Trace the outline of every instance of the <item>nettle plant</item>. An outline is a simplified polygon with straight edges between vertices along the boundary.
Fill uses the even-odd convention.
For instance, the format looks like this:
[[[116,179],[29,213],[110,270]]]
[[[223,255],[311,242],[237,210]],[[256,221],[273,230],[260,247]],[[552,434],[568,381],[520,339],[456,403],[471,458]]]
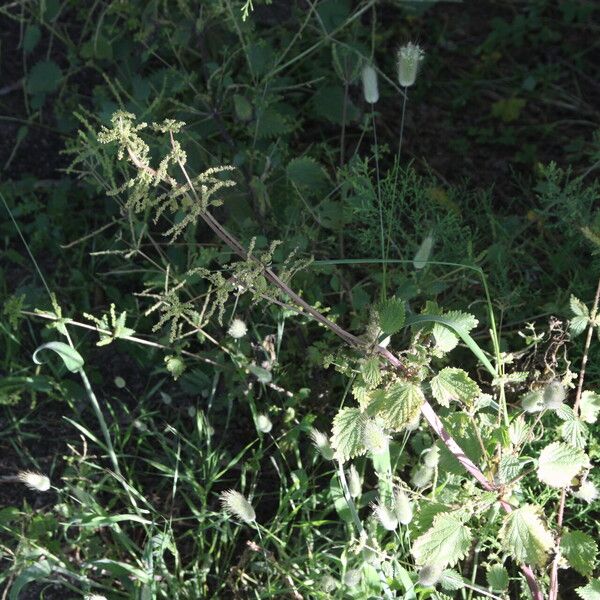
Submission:
[[[154,296],[157,302],[150,310],[162,313],[156,328],[170,324],[171,341],[178,340],[182,322],[199,329],[213,317],[221,321],[227,300],[248,293],[254,301],[272,300],[313,318],[344,341],[344,349],[330,355],[326,361],[348,377],[353,401],[342,406],[333,421],[331,438],[315,430],[311,434],[324,459],[336,461],[338,477],[336,507],[353,522],[355,553],[346,561],[345,590],[356,598],[366,593],[393,597],[402,590],[405,598],[449,594],[466,587],[492,597],[557,598],[559,569],[570,567],[590,578],[596,566],[597,545],[589,533],[563,528],[565,506],[568,501],[593,502],[598,495],[590,476],[592,464],[586,451],[590,435],[588,425],[595,423],[600,409],[600,395],[584,388],[585,367],[594,329],[599,330],[598,293],[591,309],[577,299],[572,299],[571,335],[587,332],[579,376],[572,373],[566,353],[569,334],[555,321],[548,334],[538,334],[533,326],[522,335],[526,347],[514,353],[502,352],[489,296],[487,302],[492,354],[485,353],[471,334],[479,324],[473,315],[458,311],[445,311],[430,301],[419,312],[409,311],[402,300],[391,296],[373,307],[367,329],[361,337],[348,332],[294,292],[290,282],[296,270],[307,265],[291,256],[279,270],[271,264],[275,243],[262,255],[243,245],[213,216],[211,209],[220,204],[219,191],[234,184],[227,178],[231,167],[213,168],[193,179],[186,170],[186,154],[175,137],[184,124],[170,120],[148,126],[126,112],[115,113],[111,127],[100,130],[99,142],[117,146],[117,159],[132,172],[112,193],[128,193],[125,211],[177,215],[176,223],[165,234],[175,239],[200,218],[240,259],[215,272],[203,267],[179,279],[174,287]],[[209,282],[209,291],[201,305],[181,300],[178,292],[192,275],[201,275]],[[452,364],[452,352],[461,343],[472,353],[486,373],[475,381],[467,371]],[[150,149],[142,135],[149,131],[169,136],[171,151],[153,168]],[[378,499],[362,493],[357,462],[364,468],[364,456],[371,462],[378,480]],[[577,590],[584,599],[598,589],[598,579]],[[475,268],[487,293],[485,275]],[[485,587],[478,572],[485,569]],[[112,309],[113,326],[120,323]],[[97,164],[109,164],[105,155]]]

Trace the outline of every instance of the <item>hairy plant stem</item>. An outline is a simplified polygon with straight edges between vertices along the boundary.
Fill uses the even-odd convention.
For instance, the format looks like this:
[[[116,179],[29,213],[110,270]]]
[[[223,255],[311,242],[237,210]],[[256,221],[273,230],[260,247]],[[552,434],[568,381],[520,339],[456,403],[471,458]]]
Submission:
[[[264,277],[304,311],[339,337],[351,347],[360,351],[367,349],[367,343],[358,338],[330,320],[306,302],[283,281],[277,275],[270,267],[265,266],[261,263]],[[497,489],[465,453],[444,427],[440,419],[429,402],[425,401],[421,408],[421,412],[433,430],[468,473],[470,473],[485,490],[492,491]],[[207,208],[201,215],[202,219],[220,239],[244,260],[259,261],[253,256],[249,256],[241,242],[226,230]],[[533,600],[543,600],[540,588],[531,567],[524,565],[521,569],[526,579],[532,595]],[[407,374],[407,368],[398,358],[385,348],[377,345],[374,350],[392,366],[403,373]],[[158,176],[156,171],[142,162],[132,149],[128,148],[129,157],[135,166],[146,171],[154,177]],[[183,163],[178,161],[180,168],[195,202],[201,202]],[[499,497],[499,503],[508,514],[512,511],[512,505]],[[164,181],[173,187],[178,187],[178,181],[171,177],[167,177]],[[174,133],[170,132],[171,142],[174,148]]]
[[[581,364],[573,409],[577,418],[579,415],[579,407],[582,395],[587,363],[597,314],[600,302],[600,279],[598,283],[588,325],[587,332]],[[558,581],[558,564],[560,557],[560,552],[557,551],[552,564],[550,579],[550,587],[548,600],[557,600],[559,588]],[[561,540],[566,496],[566,488],[562,488],[560,496],[557,517],[557,528],[558,532],[556,545],[559,549]]]

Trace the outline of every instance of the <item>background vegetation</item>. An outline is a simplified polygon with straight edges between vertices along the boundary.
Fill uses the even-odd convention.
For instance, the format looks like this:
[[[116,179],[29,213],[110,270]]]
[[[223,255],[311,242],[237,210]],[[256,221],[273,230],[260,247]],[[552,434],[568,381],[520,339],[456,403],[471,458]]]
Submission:
[[[305,262],[291,285],[307,302],[359,337],[372,325],[372,306],[395,295],[412,315],[428,303],[474,314],[480,324],[471,334],[482,349],[494,353],[485,290],[478,272],[485,273],[502,351],[510,351],[511,371],[543,371],[552,355],[561,374],[579,370],[584,345],[581,337],[568,342],[571,294],[591,307],[600,273],[597,172],[600,166],[598,6],[585,0],[472,3],[326,0],[256,2],[244,20],[243,2],[232,0],[101,0],[89,1],[6,2],[0,9],[0,296],[0,589],[6,598],[80,598],[93,592],[111,598],[379,598],[379,576],[368,573],[353,581],[363,557],[332,461],[325,460],[312,443],[311,427],[326,432],[351,389],[336,336],[258,285],[258,302],[234,292],[208,322],[203,321],[216,281],[202,276],[208,268],[227,279],[231,252],[200,219],[182,229],[185,210],[166,211],[158,218],[145,200],[136,213],[125,193],[113,193],[132,173],[96,135],[118,109],[149,123],[172,119],[186,123],[178,135],[192,176],[222,165],[233,165],[234,187],[222,189],[214,213],[239,240],[280,268],[290,254]],[[416,586],[408,547],[437,514],[424,504],[412,526],[391,541],[378,531],[380,546],[399,556],[388,577],[396,597],[476,598],[481,590]],[[489,567],[502,554],[482,519],[475,543],[455,570],[475,586],[509,598],[527,597],[516,564],[506,563],[511,582],[503,589],[490,584]],[[30,357],[41,344],[59,339],[66,327],[81,357],[109,430],[102,430],[84,382],[57,359],[38,366]],[[409,440],[397,435],[390,449],[396,475],[407,481],[422,452],[435,441],[423,423]],[[418,42],[426,53],[416,83],[408,89],[405,111],[395,66],[397,48],[409,41]],[[252,500],[257,524],[244,525],[222,513],[219,493],[236,489]],[[595,509],[568,496],[565,525],[598,539],[599,527]],[[365,518],[381,484],[369,459],[355,462],[363,482],[356,504]],[[548,520],[556,519],[558,492],[533,483],[523,500],[538,503]],[[380,98],[373,106],[364,100],[359,69],[368,62],[378,69]],[[569,599],[595,570],[560,569],[561,593]],[[485,374],[462,344],[451,356],[486,392]],[[31,470],[48,475],[53,487],[42,494],[13,481],[16,473]],[[151,133],[148,152],[155,164],[171,149],[168,135]],[[515,410],[532,380],[508,387],[507,403]],[[585,387],[597,390],[600,368],[590,359]],[[591,425],[588,456],[598,458],[598,437]],[[110,462],[107,432],[121,472]],[[409,348],[411,335],[404,333],[397,349]]]

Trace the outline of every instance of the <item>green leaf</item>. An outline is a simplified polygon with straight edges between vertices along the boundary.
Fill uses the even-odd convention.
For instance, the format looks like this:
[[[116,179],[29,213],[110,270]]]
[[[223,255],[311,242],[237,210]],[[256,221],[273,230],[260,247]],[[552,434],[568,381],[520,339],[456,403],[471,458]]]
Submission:
[[[37,357],[40,351],[45,350],[52,350],[60,356],[68,370],[72,372],[76,372],[83,367],[84,361],[80,354],[70,346],[62,342],[49,342],[38,347],[33,354],[33,361],[37,364],[44,364]]]
[[[580,335],[586,328],[589,322],[589,310],[585,304],[573,295],[571,295],[570,302],[570,306],[571,310],[575,316],[570,321],[569,328],[573,337]]]
[[[560,546],[563,555],[572,567],[583,576],[589,576],[593,573],[596,562],[596,556],[598,552],[598,547],[592,536],[580,531],[566,531],[562,536]]]
[[[523,464],[518,457],[508,454],[503,456],[500,460],[498,468],[498,476],[500,483],[505,484],[517,477],[522,470]]]
[[[416,384],[408,382],[399,382],[394,384],[382,394],[377,395],[368,407],[368,413],[372,416],[380,416],[384,420],[387,427],[393,430],[399,430],[414,420],[418,413],[425,399],[421,388]]]
[[[393,335],[402,329],[405,321],[405,303],[401,300],[395,298],[391,298],[380,303],[377,308],[379,319],[379,328],[387,335]]]
[[[471,546],[472,536],[471,530],[454,514],[447,512],[436,515],[432,527],[414,541],[412,548],[412,553],[417,565],[432,564],[438,566],[452,566],[465,556]]]
[[[466,372],[458,368],[446,367],[435,376],[430,383],[433,396],[443,406],[448,407],[451,400],[462,402],[468,405],[480,395],[481,391],[479,387],[469,376]]]
[[[374,356],[367,359],[361,364],[361,372],[363,380],[370,388],[374,388],[378,386],[382,379],[378,357]]]
[[[52,60],[45,60],[37,63],[32,68],[27,77],[26,89],[29,94],[49,93],[55,91],[60,85],[62,77],[62,72],[59,66]]]
[[[560,428],[561,437],[564,439],[567,444],[583,450],[586,446],[588,431],[588,427],[583,421],[576,419],[572,420],[568,420],[563,423]]]
[[[590,391],[583,391],[580,402],[580,413],[581,417],[586,423],[591,424],[595,423],[598,417],[600,410],[600,394]]]
[[[28,54],[32,52],[38,44],[41,37],[41,32],[40,28],[36,25],[28,24],[25,30],[25,33],[23,39],[23,49],[26,54]]]
[[[269,384],[272,380],[272,373],[266,369],[263,368],[256,365],[249,365],[248,369],[257,379],[260,383],[265,384]]]
[[[546,563],[549,552],[555,544],[552,536],[539,517],[534,506],[530,505],[525,505],[506,515],[500,534],[500,539],[504,548],[517,562],[528,563],[538,566],[542,566]]]
[[[495,591],[504,591],[508,589],[509,581],[509,575],[507,569],[501,565],[497,564],[495,565],[491,565],[488,569],[486,575],[487,582],[490,588]]]
[[[327,174],[321,165],[317,161],[310,157],[305,156],[292,159],[288,164],[286,169],[286,173],[291,182],[292,182],[302,190],[316,193],[320,191],[328,180]]]
[[[248,99],[244,95],[235,94],[233,97],[234,107],[235,113],[238,119],[242,121],[249,121],[252,117],[253,113],[253,109],[252,105]]]
[[[561,442],[554,442],[545,447],[540,454],[538,461],[537,473],[539,480],[552,487],[561,488],[569,486],[572,480],[589,462],[587,455],[580,449]]]
[[[576,592],[582,600],[600,600],[600,579],[595,578],[589,581],[587,585],[582,587],[576,588]]]
[[[364,454],[366,450],[363,442],[365,422],[366,420],[364,414],[357,408],[343,408],[338,412],[333,421],[332,436],[332,446],[336,451],[336,456],[341,462],[345,462],[351,458]]]
[[[16,600],[21,597],[21,592],[29,583],[42,580],[47,578],[51,575],[52,569],[50,563],[45,559],[41,559],[36,563],[22,571],[14,581],[10,588],[9,600]]]

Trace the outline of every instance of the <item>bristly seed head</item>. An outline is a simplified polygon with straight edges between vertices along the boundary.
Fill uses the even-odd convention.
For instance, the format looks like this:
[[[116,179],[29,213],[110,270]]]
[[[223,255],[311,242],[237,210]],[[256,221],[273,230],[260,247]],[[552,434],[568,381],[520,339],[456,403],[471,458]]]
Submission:
[[[245,336],[247,332],[247,327],[244,321],[238,318],[234,318],[228,330],[228,334],[235,339],[239,339]]]
[[[563,384],[559,381],[556,380],[549,383],[545,388],[543,394],[543,399],[545,408],[555,410],[562,405],[566,397],[566,390]]]
[[[220,497],[223,509],[229,515],[234,516],[247,523],[253,523],[256,519],[256,515],[252,506],[246,498],[240,493],[234,490],[229,490],[221,493]]]
[[[402,87],[407,87],[411,86],[415,83],[418,72],[419,66],[425,54],[419,45],[409,42],[398,50],[397,58],[398,80]]]
[[[263,433],[269,433],[272,429],[273,426],[271,421],[267,415],[261,414],[257,416],[256,422],[258,430]]]
[[[31,471],[25,471],[19,473],[17,476],[19,481],[26,485],[29,489],[40,492],[45,492],[49,490],[51,486],[51,482],[47,476]]]
[[[381,525],[388,531],[395,531],[398,526],[398,520],[393,511],[380,500],[378,503],[371,503],[371,507],[374,515]]]
[[[413,515],[413,510],[412,505],[406,493],[400,489],[396,489],[394,495],[394,507],[396,516],[399,522],[403,525],[408,525],[412,521]]]
[[[582,483],[578,490],[572,494],[577,498],[583,500],[589,504],[597,500],[599,496],[599,492],[597,488],[593,482],[589,481],[584,481],[586,482]]]
[[[427,565],[424,565],[419,572],[419,583],[424,586],[430,587],[435,585],[440,579],[443,573],[444,568],[443,565],[438,565],[431,564]]]
[[[351,465],[348,472],[348,486],[350,494],[353,498],[357,498],[361,496],[362,492],[362,482],[359,474],[355,466]]]
[[[325,460],[333,460],[334,456],[334,451],[326,434],[323,433],[315,428],[311,428],[310,433],[314,446]]]
[[[379,95],[377,73],[371,64],[366,64],[363,68],[361,74],[365,101],[370,104],[375,104],[379,99]]]

